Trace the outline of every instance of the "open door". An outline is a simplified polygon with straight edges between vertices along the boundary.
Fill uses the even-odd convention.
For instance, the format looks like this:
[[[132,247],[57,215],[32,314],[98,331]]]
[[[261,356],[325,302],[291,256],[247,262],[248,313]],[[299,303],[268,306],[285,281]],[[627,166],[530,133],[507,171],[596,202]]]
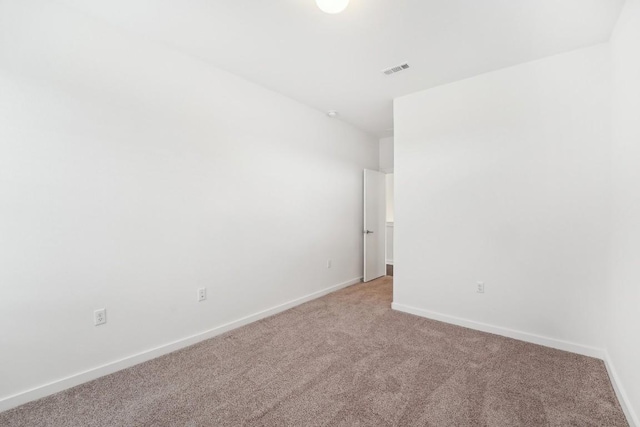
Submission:
[[[386,206],[386,185],[385,174],[377,171],[369,170],[364,170],[364,228],[363,232],[364,238],[364,281],[367,282],[382,276],[386,275],[385,254]]]

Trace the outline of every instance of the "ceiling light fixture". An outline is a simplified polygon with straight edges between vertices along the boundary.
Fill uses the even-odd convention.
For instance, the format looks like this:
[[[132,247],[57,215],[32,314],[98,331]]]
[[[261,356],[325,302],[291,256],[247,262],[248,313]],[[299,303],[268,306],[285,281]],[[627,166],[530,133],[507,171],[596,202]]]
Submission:
[[[342,12],[348,5],[350,0],[316,0],[317,5],[323,12],[332,14],[336,14]]]
[[[330,110],[327,112],[327,116],[331,118],[335,118],[340,114],[335,110]]]

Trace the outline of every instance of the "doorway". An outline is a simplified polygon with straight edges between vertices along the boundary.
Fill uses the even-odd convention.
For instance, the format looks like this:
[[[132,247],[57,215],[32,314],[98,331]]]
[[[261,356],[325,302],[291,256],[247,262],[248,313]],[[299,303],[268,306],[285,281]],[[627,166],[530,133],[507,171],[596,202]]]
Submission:
[[[386,241],[385,237],[386,231],[386,180],[385,175],[381,172],[364,169],[363,200],[363,242],[364,252],[363,281],[367,282],[386,275],[386,265],[385,261],[386,251]]]
[[[388,173],[385,175],[386,195],[386,223],[385,246],[385,253],[386,275],[393,276],[394,262],[394,182],[394,173]]]
[[[394,223],[394,197],[393,190],[394,184],[393,175],[371,170],[364,170],[363,208],[364,212],[363,225],[364,267],[363,281],[367,282],[386,275],[393,276],[393,245]]]

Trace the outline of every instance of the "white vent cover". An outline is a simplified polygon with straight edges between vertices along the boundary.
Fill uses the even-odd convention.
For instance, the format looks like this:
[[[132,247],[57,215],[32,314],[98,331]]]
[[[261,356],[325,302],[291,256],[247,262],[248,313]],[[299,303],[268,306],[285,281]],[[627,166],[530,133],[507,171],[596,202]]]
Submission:
[[[382,70],[383,73],[387,75],[391,75],[395,73],[400,72],[409,68],[409,65],[406,63],[404,63],[399,65]]]

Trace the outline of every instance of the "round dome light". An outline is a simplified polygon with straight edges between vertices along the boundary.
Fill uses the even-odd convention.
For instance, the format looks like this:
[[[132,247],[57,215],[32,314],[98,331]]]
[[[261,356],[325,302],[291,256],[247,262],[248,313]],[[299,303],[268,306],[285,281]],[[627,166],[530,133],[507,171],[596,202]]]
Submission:
[[[316,0],[317,5],[323,12],[332,14],[336,14],[341,12],[349,5],[349,0]]]

